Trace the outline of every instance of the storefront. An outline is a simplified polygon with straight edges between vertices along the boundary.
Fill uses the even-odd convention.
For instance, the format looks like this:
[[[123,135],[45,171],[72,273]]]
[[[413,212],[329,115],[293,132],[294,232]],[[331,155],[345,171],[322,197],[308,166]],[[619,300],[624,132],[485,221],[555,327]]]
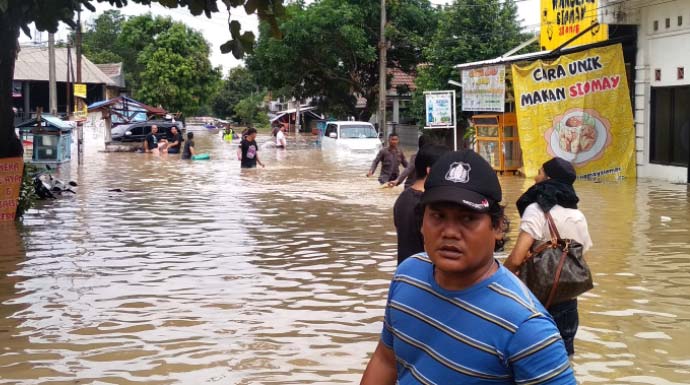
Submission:
[[[605,22],[615,24],[628,24],[637,26],[637,47],[635,68],[634,99],[638,176],[684,183],[690,182],[690,79],[690,49],[690,0],[682,0],[659,2],[652,2],[637,0],[621,2],[605,1],[603,5],[607,8]]]

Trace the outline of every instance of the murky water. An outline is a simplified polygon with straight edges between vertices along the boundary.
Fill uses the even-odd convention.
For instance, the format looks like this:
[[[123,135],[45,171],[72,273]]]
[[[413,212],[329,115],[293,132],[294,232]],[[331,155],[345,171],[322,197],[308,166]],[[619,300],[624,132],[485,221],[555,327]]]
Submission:
[[[160,158],[142,154],[105,154],[90,150],[80,170],[75,161],[61,171],[79,183],[79,194],[45,203],[28,214],[20,227],[3,228],[0,246],[0,384],[356,384],[377,339],[388,283],[395,266],[396,242],[391,208],[401,189],[380,189],[374,178],[364,178],[371,159],[324,154],[308,137],[292,138],[287,152],[264,147],[259,153],[268,167],[255,170],[240,170],[233,145],[199,132],[196,149],[211,153],[212,161],[181,161],[175,156]],[[582,384],[690,384],[690,200],[686,186],[644,181],[620,183],[579,183],[577,187],[595,244],[588,258],[596,274],[596,289],[580,298],[581,322],[573,365]],[[509,176],[502,177],[515,239],[518,217],[512,202],[532,181]],[[260,135],[259,143],[270,140]]]

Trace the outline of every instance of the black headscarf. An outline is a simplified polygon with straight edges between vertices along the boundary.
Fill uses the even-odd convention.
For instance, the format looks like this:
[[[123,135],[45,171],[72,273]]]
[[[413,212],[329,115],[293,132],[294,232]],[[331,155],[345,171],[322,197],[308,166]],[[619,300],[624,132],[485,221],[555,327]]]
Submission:
[[[577,209],[578,198],[573,187],[576,176],[575,170],[571,163],[561,158],[556,157],[544,163],[542,167],[548,179],[536,184],[529,189],[520,197],[516,203],[521,218],[527,206],[533,203],[538,203],[543,212],[548,212],[551,208],[557,204],[563,207],[568,208]]]
[[[547,212],[557,204],[563,207],[568,208],[577,209],[577,204],[579,200],[572,185],[555,179],[547,179],[530,187],[517,201],[516,204],[521,218],[527,206],[533,203],[538,203],[543,212]]]

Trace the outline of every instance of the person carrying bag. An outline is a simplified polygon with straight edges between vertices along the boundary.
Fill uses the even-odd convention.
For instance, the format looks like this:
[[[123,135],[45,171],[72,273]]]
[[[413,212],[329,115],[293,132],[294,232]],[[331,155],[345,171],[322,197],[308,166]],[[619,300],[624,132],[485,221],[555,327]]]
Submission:
[[[577,296],[592,288],[591,273],[583,257],[592,245],[585,216],[577,207],[579,200],[573,186],[577,175],[573,167],[566,159],[554,158],[544,163],[535,179],[536,183],[521,196],[516,203],[521,218],[519,235],[512,251],[504,263],[505,267],[520,277],[551,314],[565,343],[569,355],[574,354],[574,339],[579,323],[579,316],[577,308]]]
[[[518,276],[547,309],[553,304],[557,304],[574,298],[593,288],[593,282],[591,272],[583,256],[583,245],[571,239],[562,239],[550,214],[546,211],[545,215],[552,239],[547,242],[541,242],[535,246],[520,267]]]

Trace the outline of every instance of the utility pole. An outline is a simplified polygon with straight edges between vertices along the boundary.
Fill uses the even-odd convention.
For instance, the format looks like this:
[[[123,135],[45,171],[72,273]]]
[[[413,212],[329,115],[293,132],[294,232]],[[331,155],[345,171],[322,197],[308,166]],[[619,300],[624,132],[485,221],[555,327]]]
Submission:
[[[76,84],[82,84],[82,53],[81,55],[82,47],[81,48],[82,42],[81,19],[80,17],[81,11],[79,8],[78,13],[77,27],[76,34],[76,64],[77,68],[76,75]],[[77,123],[78,137],[77,142],[78,162],[79,166],[83,164],[83,125],[82,118],[81,115]],[[75,105],[78,111],[81,112],[83,100],[79,97],[75,97]]]
[[[56,78],[56,60],[55,55],[54,34],[49,32],[48,42],[49,56],[49,113],[53,115],[57,115],[57,101]]]
[[[71,114],[72,103],[71,94],[71,69],[72,65],[71,56],[71,42],[68,41],[67,45],[66,72],[66,112],[66,116],[68,120]]]
[[[296,110],[296,117],[295,132],[296,134],[300,132],[301,125],[300,114],[300,110],[301,98],[300,100],[298,96]]]
[[[380,52],[379,77],[379,103],[378,114],[379,132],[384,134],[384,141],[387,137],[386,116],[386,95],[387,89],[386,84],[387,70],[386,72],[387,58],[387,45],[385,37],[386,13],[386,0],[381,0],[380,37],[379,48]]]

